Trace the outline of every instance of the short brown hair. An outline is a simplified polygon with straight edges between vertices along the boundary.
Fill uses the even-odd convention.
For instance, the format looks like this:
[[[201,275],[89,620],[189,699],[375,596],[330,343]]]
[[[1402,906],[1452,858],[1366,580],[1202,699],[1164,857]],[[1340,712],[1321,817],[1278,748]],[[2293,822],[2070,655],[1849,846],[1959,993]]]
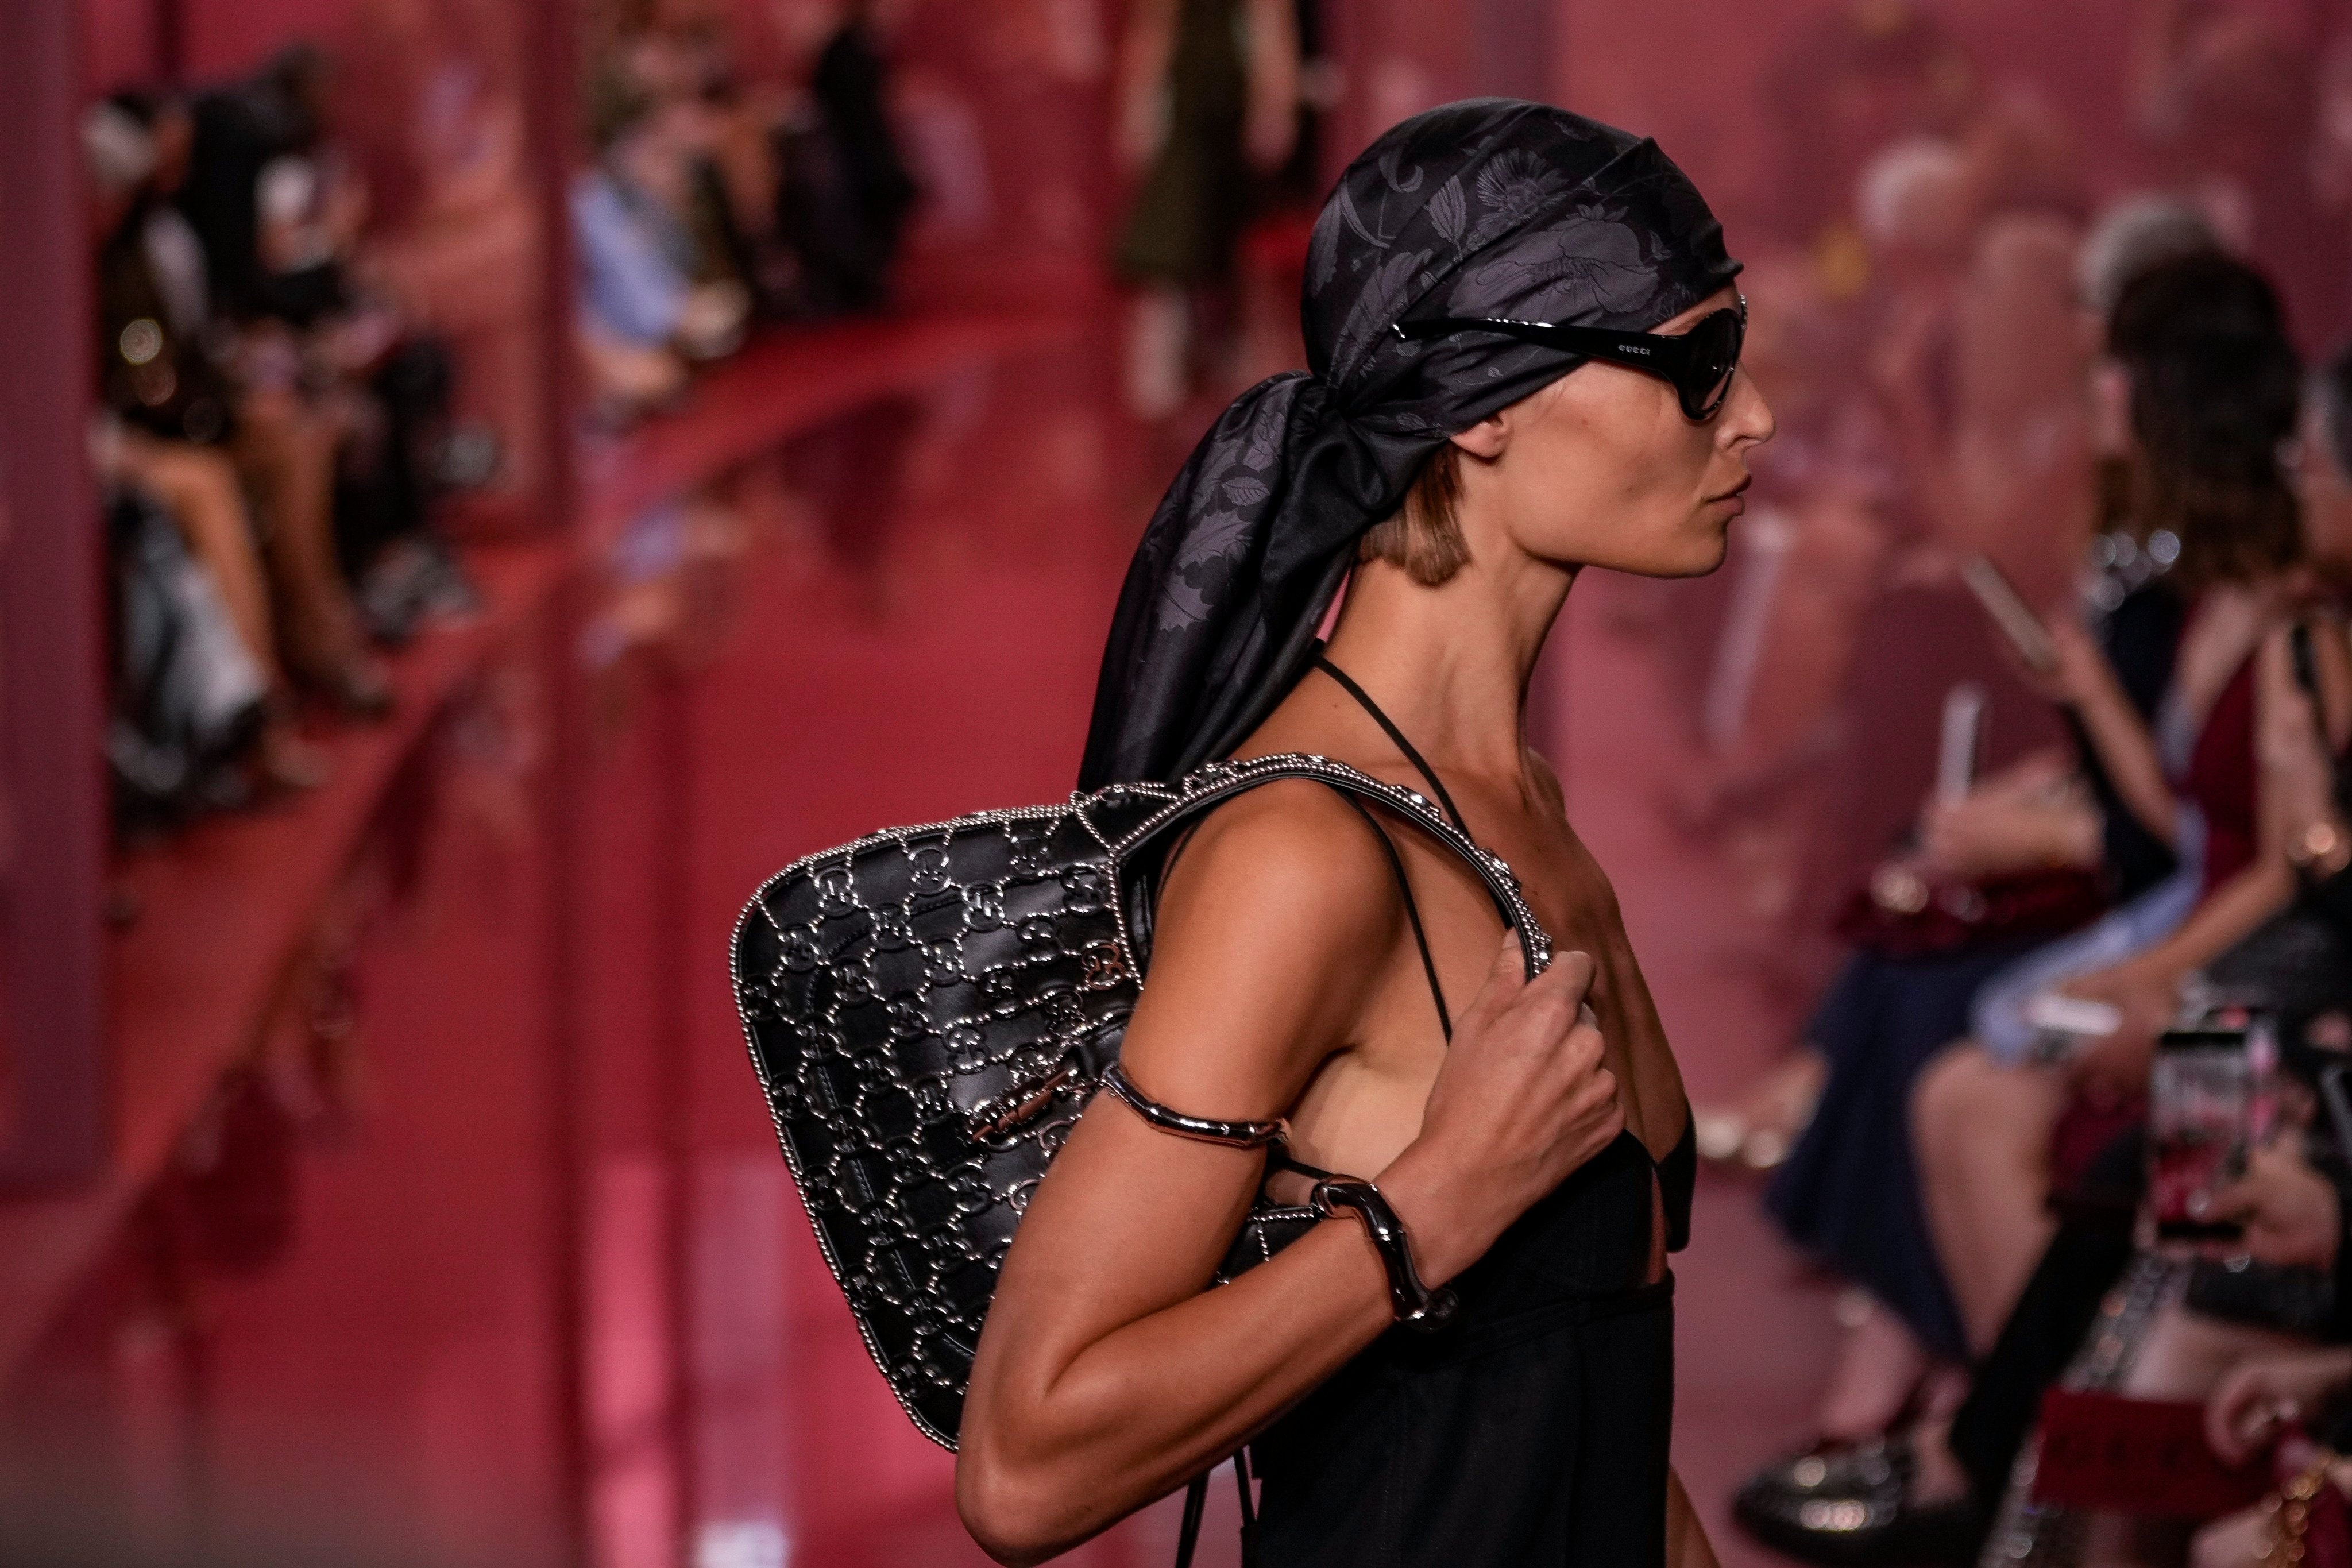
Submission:
[[[1459,449],[1449,440],[1431,454],[1412,485],[1398,513],[1372,527],[1359,544],[1359,561],[1384,560],[1403,569],[1418,584],[1433,587],[1452,578],[1471,559],[1456,511],[1459,490]]]

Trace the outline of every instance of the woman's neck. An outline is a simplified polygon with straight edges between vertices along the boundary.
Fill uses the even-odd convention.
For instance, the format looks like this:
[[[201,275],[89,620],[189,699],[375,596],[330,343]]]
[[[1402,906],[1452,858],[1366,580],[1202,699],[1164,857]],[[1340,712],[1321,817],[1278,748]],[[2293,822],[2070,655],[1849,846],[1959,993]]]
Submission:
[[[1437,588],[1416,584],[1402,569],[1382,561],[1365,563],[1351,576],[1338,625],[1328,641],[1330,658],[1367,689],[1440,771],[1517,782],[1525,774],[1524,707],[1532,670],[1575,578],[1575,570],[1519,556],[1501,570],[1475,561]]]

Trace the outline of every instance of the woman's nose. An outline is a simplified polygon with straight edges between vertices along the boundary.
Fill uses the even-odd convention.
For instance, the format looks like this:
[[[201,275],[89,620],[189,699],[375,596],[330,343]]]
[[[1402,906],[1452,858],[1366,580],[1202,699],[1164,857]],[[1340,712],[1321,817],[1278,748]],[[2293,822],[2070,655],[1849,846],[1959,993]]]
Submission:
[[[1731,442],[1756,445],[1770,440],[1777,431],[1777,421],[1759,387],[1744,367],[1736,372],[1736,382],[1726,409],[1726,434]]]

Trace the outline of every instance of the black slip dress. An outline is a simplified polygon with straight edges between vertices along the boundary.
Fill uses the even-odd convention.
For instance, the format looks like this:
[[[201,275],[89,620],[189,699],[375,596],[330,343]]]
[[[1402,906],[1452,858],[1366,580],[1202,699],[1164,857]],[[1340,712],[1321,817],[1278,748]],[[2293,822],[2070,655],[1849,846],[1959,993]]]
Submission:
[[[1452,1282],[1460,1307],[1438,1331],[1393,1328],[1255,1441],[1251,1450],[1261,1482],[1251,1555],[1258,1568],[1663,1568],[1673,1394],[1673,1275],[1647,1284],[1655,1184],[1672,1251],[1686,1244],[1696,1173],[1696,1145],[1688,1129],[1671,1154],[1659,1162],[1627,1131],[1511,1226],[1484,1258]],[[1367,709],[1426,779],[1450,817],[1468,831],[1433,771],[1354,681],[1320,658],[1317,662]],[[1446,1037],[1452,1026],[1408,881],[1391,854]]]

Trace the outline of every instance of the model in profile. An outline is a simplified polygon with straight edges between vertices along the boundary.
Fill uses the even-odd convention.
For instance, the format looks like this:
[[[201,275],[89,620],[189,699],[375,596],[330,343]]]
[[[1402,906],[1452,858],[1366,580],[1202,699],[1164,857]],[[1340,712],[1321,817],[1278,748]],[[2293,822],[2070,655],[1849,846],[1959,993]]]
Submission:
[[[1614,1568],[1712,1564],[1714,1555],[1670,1467],[1673,1251],[1686,1239],[1695,1166],[1684,1088],[1604,875],[1569,820],[1558,779],[1524,738],[1528,679],[1572,584],[1587,567],[1675,577],[1714,570],[1772,416],[1738,363],[1746,320],[1720,227],[1697,191],[1654,143],[1549,106],[1487,99],[1435,109],[1391,130],[1349,168],[1320,216],[1307,258],[1303,311],[1312,371],[1263,383],[1228,408],[1171,489],[1138,551],[1109,638],[1081,784],[1171,779],[1218,758],[1318,753],[1427,795],[1482,847],[1507,861],[1560,956],[1534,980],[1469,866],[1385,813],[1307,779],[1265,784],[1210,813],[1161,864],[1150,971],[1110,1083],[1090,1104],[1028,1204],[981,1339],[961,1429],[958,1500],[975,1538],[1001,1562],[1034,1563],[1078,1542],[1246,1446],[1262,1482],[1254,1557],[1265,1568],[1376,1563]],[[1265,1261],[1216,1283],[1244,1219],[1267,1198],[1323,1213]],[[1272,1152],[1183,1130],[1280,1122]],[[1327,645],[1316,635],[1345,589]]]

